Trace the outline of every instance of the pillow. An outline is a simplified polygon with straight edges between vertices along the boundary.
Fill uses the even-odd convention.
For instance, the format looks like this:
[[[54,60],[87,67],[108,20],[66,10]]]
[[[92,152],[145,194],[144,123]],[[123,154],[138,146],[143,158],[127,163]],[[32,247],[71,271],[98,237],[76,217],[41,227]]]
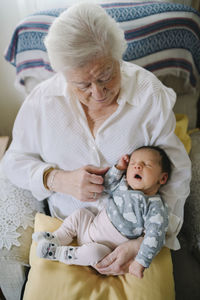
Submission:
[[[188,117],[186,115],[182,114],[175,114],[176,118],[176,124],[175,133],[177,136],[181,141],[184,145],[187,152],[188,153],[190,152],[191,148],[191,139],[188,133],[187,134],[188,124]]]
[[[133,62],[151,71],[165,82],[166,75],[173,75],[177,80],[172,81],[172,88],[178,93],[181,85],[181,92],[193,91],[197,89],[199,83],[200,63],[200,41],[199,37],[200,17],[197,11],[188,6],[172,3],[153,2],[123,3],[114,3],[102,4],[108,14],[116,20],[124,31],[128,46],[123,57],[124,60]],[[21,91],[25,91],[24,86],[27,78],[32,77],[42,80],[49,78],[53,74],[43,41],[49,27],[53,21],[65,8],[42,11],[29,16],[23,20],[16,28],[5,55],[6,60],[15,66],[17,74],[16,81],[16,85]]]
[[[41,299],[44,300],[54,299],[59,300],[67,299],[72,300],[78,299],[85,300],[94,300],[101,299],[106,300],[110,299],[121,300],[143,299],[154,300],[172,300],[175,298],[172,262],[169,248],[163,248],[160,253],[156,256],[149,269],[145,271],[144,278],[141,280],[129,274],[122,276],[103,276],[99,274],[91,267],[75,266],[68,266],[62,263],[41,259],[36,256],[36,243],[32,242],[30,254],[30,263],[31,267],[25,289],[23,300]],[[35,231],[55,231],[61,224],[61,220],[37,213],[35,220]]]

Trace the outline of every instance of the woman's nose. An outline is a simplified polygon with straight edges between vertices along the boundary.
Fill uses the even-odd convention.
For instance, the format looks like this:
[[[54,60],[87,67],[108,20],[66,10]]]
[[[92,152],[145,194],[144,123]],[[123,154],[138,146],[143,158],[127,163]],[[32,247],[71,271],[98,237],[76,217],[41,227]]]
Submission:
[[[97,83],[92,83],[91,89],[92,97],[96,100],[100,100],[104,99],[106,92],[104,86],[101,85]]]

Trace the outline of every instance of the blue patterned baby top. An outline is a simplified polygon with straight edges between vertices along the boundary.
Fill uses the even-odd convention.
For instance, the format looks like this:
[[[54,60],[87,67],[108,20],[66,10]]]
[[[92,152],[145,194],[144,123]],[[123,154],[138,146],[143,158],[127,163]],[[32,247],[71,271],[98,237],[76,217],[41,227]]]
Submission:
[[[104,182],[105,191],[110,195],[106,209],[108,217],[117,230],[123,235],[130,239],[135,239],[144,234],[144,238],[137,256],[135,257],[136,261],[145,267],[149,267],[150,264],[153,258],[160,250],[164,244],[165,240],[165,236],[168,226],[168,207],[162,200],[161,196],[157,194],[153,196],[146,196],[143,192],[130,189],[128,185],[123,171],[119,170],[113,166],[105,175]]]

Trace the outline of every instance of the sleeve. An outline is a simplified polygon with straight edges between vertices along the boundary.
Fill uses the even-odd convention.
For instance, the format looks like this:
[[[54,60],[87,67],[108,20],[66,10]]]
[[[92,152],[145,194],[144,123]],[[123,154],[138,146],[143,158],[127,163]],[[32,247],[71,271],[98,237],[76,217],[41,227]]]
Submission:
[[[158,197],[154,197],[156,198],[152,198],[152,201],[149,206],[148,212],[145,217],[144,227],[145,233],[144,238],[139,251],[136,257],[136,261],[141,264],[145,267],[149,267],[150,264],[153,259],[160,251],[163,246],[165,241],[165,237],[168,226],[168,210],[167,206],[163,204],[161,199]]]
[[[119,184],[124,173],[124,171],[120,170],[119,170],[114,166],[108,170],[104,176],[104,191],[108,193],[114,191]]]
[[[42,141],[44,133],[41,132],[41,128],[40,126],[41,122],[40,111],[37,104],[39,95],[33,93],[28,97],[22,105],[19,111],[14,124],[13,131],[13,135],[12,142],[3,159],[3,166],[6,175],[11,182],[16,185],[24,189],[30,190],[34,196],[39,200],[42,200],[48,197],[52,193],[46,189],[43,184],[43,175],[44,171],[51,167],[57,167],[53,164],[47,163],[43,161],[41,157]]]
[[[175,94],[171,89],[164,87],[159,94],[160,97],[154,106],[154,117],[151,122],[151,145],[155,145],[164,149],[171,160],[172,168],[172,173],[169,182],[160,189],[160,193],[166,204],[167,203],[170,209],[169,226],[166,238],[166,246],[172,249],[176,250],[180,248],[180,245],[176,237],[182,227],[185,201],[188,196],[190,191],[191,169],[191,162],[183,144],[175,134],[174,132],[176,124],[175,116],[172,110]]]

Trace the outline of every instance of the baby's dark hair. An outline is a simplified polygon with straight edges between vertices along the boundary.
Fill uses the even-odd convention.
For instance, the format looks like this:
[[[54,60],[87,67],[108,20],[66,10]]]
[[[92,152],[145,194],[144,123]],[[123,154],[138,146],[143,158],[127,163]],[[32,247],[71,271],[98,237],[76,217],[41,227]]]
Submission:
[[[168,156],[165,151],[161,148],[157,146],[142,146],[134,150],[135,151],[142,149],[149,149],[154,150],[158,152],[159,152],[159,153],[161,157],[161,164],[162,172],[166,172],[168,174],[168,178],[167,181],[169,180],[171,175],[172,169],[171,161],[170,160]]]

